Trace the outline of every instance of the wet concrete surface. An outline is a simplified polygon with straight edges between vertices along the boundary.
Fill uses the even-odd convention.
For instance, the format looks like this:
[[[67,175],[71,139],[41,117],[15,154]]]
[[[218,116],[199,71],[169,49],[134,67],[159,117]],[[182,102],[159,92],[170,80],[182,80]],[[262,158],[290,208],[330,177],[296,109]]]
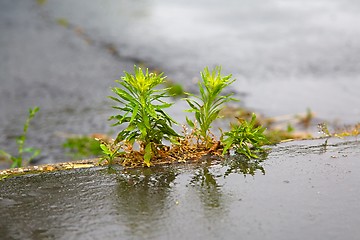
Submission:
[[[191,88],[193,87],[192,79],[199,77],[198,72],[206,66],[222,65],[225,72],[232,73],[238,80],[234,87],[235,92],[247,94],[243,99],[248,107],[261,111],[269,115],[278,115],[303,112],[308,107],[317,113],[319,117],[330,121],[337,119],[348,123],[357,122],[360,115],[359,98],[356,90],[360,85],[360,61],[358,56],[360,31],[356,23],[360,19],[355,9],[359,9],[359,3],[353,0],[307,1],[296,0],[284,1],[274,0],[270,1],[228,0],[224,2],[212,1],[166,1],[162,0],[150,1],[108,1],[104,2],[94,1],[90,4],[83,0],[76,1],[50,1],[44,8],[47,13],[54,18],[64,18],[71,22],[84,27],[95,39],[111,42],[123,56],[135,56],[164,70],[171,78]]]
[[[187,164],[132,170],[122,170],[110,171],[106,168],[97,168],[30,175],[11,178],[0,181],[0,234],[3,239],[188,239],[339,239],[356,240],[360,234],[359,226],[360,222],[360,183],[359,178],[360,160],[360,143],[355,137],[345,139],[330,139],[325,146],[325,139],[284,143],[274,146],[267,159],[263,163],[248,165],[254,169],[253,175],[243,173],[248,172],[246,164],[240,164],[238,168],[229,163],[227,165],[202,163],[196,164]],[[240,160],[232,159],[232,163]]]
[[[66,157],[60,144],[66,139],[59,137],[62,133],[85,134],[109,131],[107,118],[112,114],[106,97],[110,94],[110,88],[123,70],[131,70],[134,62],[115,60],[105,51],[87,44],[73,32],[58,25],[52,20],[42,16],[35,1],[22,1],[17,2],[7,1],[1,1],[1,33],[0,55],[1,59],[1,88],[0,98],[1,138],[0,142],[1,148],[11,149],[15,153],[15,136],[20,135],[27,113],[27,109],[36,105],[42,109],[31,124],[27,143],[43,150],[41,162],[65,161]]]
[[[34,164],[58,162],[68,160],[61,146],[65,134],[89,134],[99,132],[106,133],[120,130],[111,128],[107,119],[113,112],[107,96],[111,94],[110,88],[124,70],[131,71],[134,63],[142,63],[150,67],[163,70],[171,80],[183,84],[188,91],[193,91],[200,72],[205,66],[222,65],[224,73],[231,73],[238,79],[231,90],[242,100],[241,104],[268,116],[300,113],[309,108],[316,113],[319,119],[331,122],[337,120],[341,123],[353,124],[359,121],[360,111],[360,100],[358,96],[360,69],[359,49],[360,31],[357,26],[359,3],[353,0],[335,1],[278,1],[239,1],[227,0],[226,4],[215,1],[172,1],[154,0],[130,1],[126,0],[88,1],[47,0],[43,6],[36,1],[21,1],[0,0],[0,148],[16,154],[15,137],[21,133],[28,109],[36,105],[42,108],[29,129],[28,145],[43,149],[42,154]],[[178,101],[170,112],[179,123],[184,123],[183,112],[186,106]]]
[[[358,96],[360,68],[359,62],[360,30],[357,26],[359,3],[353,0],[335,1],[237,1],[166,1],[160,0],[122,1],[64,1],[49,0],[41,7],[36,1],[20,0],[0,0],[0,148],[16,153],[15,137],[21,133],[28,109],[36,105],[42,108],[30,126],[28,145],[40,148],[44,151],[34,164],[68,161],[61,146],[64,134],[85,134],[111,131],[107,119],[112,113],[111,104],[107,99],[111,87],[124,70],[131,71],[134,62],[163,70],[173,81],[182,83],[190,91],[194,89],[194,81],[203,67],[221,64],[225,73],[233,73],[238,80],[232,90],[243,99],[242,104],[269,116],[303,112],[308,107],[315,111],[320,119],[352,124],[360,120],[360,100]],[[353,138],[342,139],[330,139],[326,146],[323,140],[284,143],[274,147],[265,162],[248,165],[231,160],[227,165],[215,164],[181,165],[138,170],[109,172],[105,167],[16,177],[0,181],[0,239],[240,239],[358,239],[360,207],[359,202],[359,142]],[[184,105],[177,102],[171,112],[175,119],[182,123]],[[255,172],[254,176],[242,173]]]

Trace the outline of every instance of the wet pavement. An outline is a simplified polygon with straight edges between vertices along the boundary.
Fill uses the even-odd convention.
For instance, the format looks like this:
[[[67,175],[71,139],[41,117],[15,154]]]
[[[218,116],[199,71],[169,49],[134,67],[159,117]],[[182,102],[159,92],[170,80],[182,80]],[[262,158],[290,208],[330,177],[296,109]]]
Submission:
[[[199,72],[206,66],[222,65],[224,74],[231,73],[238,79],[231,90],[242,100],[240,104],[267,116],[303,113],[309,107],[319,120],[344,124],[353,124],[359,122],[360,110],[360,99],[357,91],[360,87],[360,62],[359,55],[360,31],[356,24],[360,18],[356,10],[360,7],[357,1],[350,0],[342,1],[278,1],[239,1],[227,0],[226,4],[215,1],[174,1],[152,0],[134,1],[122,0],[92,1],[76,0],[20,1],[0,0],[0,7],[0,147],[12,153],[16,153],[15,137],[21,133],[28,109],[36,105],[42,108],[29,129],[28,145],[42,149],[42,153],[36,164],[69,160],[61,147],[67,134],[111,133],[120,130],[111,128],[107,119],[113,112],[107,96],[111,94],[110,88],[125,70],[132,71],[133,63],[163,70],[172,81],[180,83],[189,91],[195,91],[194,80],[199,79]],[[185,122],[182,110],[187,107],[180,101],[169,112],[181,123]]]
[[[233,74],[238,80],[233,90],[247,95],[242,98],[247,106],[271,116],[298,113],[310,108],[321,118],[330,121],[337,119],[346,123],[359,122],[360,110],[360,99],[356,91],[360,86],[360,60],[358,56],[360,49],[360,31],[356,23],[360,20],[358,15],[359,3],[353,0],[338,1],[334,0],[325,1],[275,0],[264,2],[260,0],[228,0],[224,2],[203,0],[199,1],[166,1],[162,0],[128,1],[93,1],[89,4],[86,0],[49,1],[44,7],[44,12],[56,19],[60,18],[82,27],[97,41],[111,43],[122,56],[134,57],[164,70],[170,78],[182,83],[189,88],[193,88],[193,79],[199,77],[198,73],[206,66],[222,65],[225,72]]]
[[[43,149],[42,155],[34,164],[69,161],[61,146],[67,134],[108,133],[112,130],[107,119],[113,112],[107,97],[114,82],[124,70],[131,71],[134,63],[141,64],[164,71],[169,78],[184,85],[188,91],[194,90],[194,81],[205,66],[222,65],[224,73],[231,73],[238,79],[232,90],[245,106],[268,116],[299,113],[311,108],[320,120],[352,124],[359,122],[360,113],[358,91],[360,87],[360,30],[357,26],[360,4],[353,0],[304,1],[296,0],[283,1],[235,0],[220,1],[108,0],[104,1],[66,0],[35,1],[23,0],[0,0],[0,148],[16,153],[15,137],[20,134],[29,108],[38,105],[41,109],[29,128],[28,145]],[[358,239],[360,219],[359,165],[360,149],[357,138],[332,139],[325,145],[325,140],[297,141],[274,146],[266,161],[249,163],[234,159],[224,164],[187,164],[138,170],[109,172],[105,167],[16,177],[0,181],[0,239],[240,239]],[[177,102],[170,112],[178,122],[184,122],[183,103]]]
[[[77,134],[85,134],[109,131],[109,123],[107,119],[111,114],[110,106],[106,97],[110,94],[110,87],[124,70],[132,70],[133,62],[125,60],[115,59],[105,51],[87,44],[72,31],[60,26],[50,19],[42,15],[39,7],[35,1],[1,1],[0,25],[2,34],[0,36],[0,68],[2,72],[0,94],[0,130],[1,134],[0,143],[1,147],[11,152],[16,153],[15,136],[20,135],[27,115],[28,108],[36,105],[40,107],[40,111],[32,122],[29,130],[28,145],[42,149],[42,157],[39,162],[50,162],[63,161],[67,159],[61,146],[65,138],[61,137],[64,133]]]
[[[360,183],[359,178],[360,160],[360,143],[355,137],[345,139],[330,139],[325,145],[325,139],[284,143],[274,147],[264,162],[250,163],[240,159],[233,159],[224,165],[207,163],[187,164],[123,171],[124,170],[110,171],[106,168],[81,169],[16,177],[0,181],[0,234],[3,239],[190,239],[308,239],[356,240],[360,234],[359,226],[360,222]]]

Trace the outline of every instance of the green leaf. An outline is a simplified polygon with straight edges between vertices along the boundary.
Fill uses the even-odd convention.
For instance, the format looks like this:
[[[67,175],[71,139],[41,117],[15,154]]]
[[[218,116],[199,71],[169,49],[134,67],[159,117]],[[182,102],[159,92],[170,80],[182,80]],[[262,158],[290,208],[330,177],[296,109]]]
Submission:
[[[24,138],[25,137],[21,136],[17,138],[16,141],[17,144],[20,145],[24,144],[25,140],[24,142]]]
[[[190,107],[194,110],[196,110],[200,109],[201,106],[197,102],[190,99],[185,99],[188,103]],[[197,106],[195,106],[196,103]]]
[[[196,127],[195,126],[194,122],[192,121],[187,117],[186,118],[187,124],[192,128]]]
[[[161,114],[164,118],[164,120],[166,120],[169,124],[173,123],[177,124],[177,122],[172,118],[167,113],[162,110],[158,110],[157,112]]]
[[[131,119],[130,119],[129,123],[132,123],[137,116],[138,111],[139,107],[139,105],[136,105],[132,113]]]
[[[100,144],[100,148],[103,150],[104,154],[111,155],[112,153],[111,152],[105,144]]]
[[[124,100],[130,102],[136,102],[136,99],[135,99],[129,94],[125,91],[121,89],[117,88],[113,90],[115,91],[114,92],[120,97]]]
[[[145,137],[147,134],[146,127],[144,123],[140,122],[137,124],[137,125],[141,133],[141,135]]]
[[[148,143],[145,148],[144,161],[144,163],[148,166],[146,167],[150,167],[150,163],[152,156],[152,154],[151,143]]]
[[[18,158],[14,158],[16,159],[12,159],[12,161],[11,168],[14,168],[21,167],[21,164]]]
[[[32,148],[32,155],[28,160],[28,162],[30,162],[35,158],[41,153],[41,150],[40,149]]]
[[[29,112],[29,116],[32,116],[30,117],[35,116],[35,114],[41,109],[37,106],[35,106],[32,110],[30,107]]]
[[[179,138],[171,137],[170,136],[169,140],[172,144],[176,145],[180,145]],[[181,135],[180,138],[182,138]]]
[[[137,131],[136,132],[132,132],[132,133],[128,135],[127,140],[129,143],[134,144],[135,140],[138,138],[139,134]]]
[[[201,119],[201,115],[200,112],[195,112],[195,115],[196,119],[200,125],[200,128],[203,123],[204,122],[200,120],[203,120]]]
[[[173,104],[171,103],[163,103],[165,104],[157,105],[156,104],[155,109],[162,109],[171,107]]]
[[[217,119],[219,114],[220,110],[214,110],[210,113],[212,114],[209,114],[208,119],[207,121],[210,122],[212,122]]]
[[[168,125],[164,123],[163,125],[159,126],[159,130],[160,129],[162,133],[167,134],[169,136],[175,136],[179,137],[181,135],[179,135]]]
[[[117,98],[112,96],[109,96],[109,98],[113,100],[122,104],[124,104],[124,102]],[[112,108],[117,108],[115,107],[114,107]]]
[[[154,108],[151,104],[150,104],[145,107],[147,108],[145,108],[148,114],[149,115],[153,118],[156,119],[158,118]]]
[[[148,129],[152,128],[151,127],[149,117],[148,118],[147,114],[145,114],[141,117],[143,117],[143,120],[144,126]]]

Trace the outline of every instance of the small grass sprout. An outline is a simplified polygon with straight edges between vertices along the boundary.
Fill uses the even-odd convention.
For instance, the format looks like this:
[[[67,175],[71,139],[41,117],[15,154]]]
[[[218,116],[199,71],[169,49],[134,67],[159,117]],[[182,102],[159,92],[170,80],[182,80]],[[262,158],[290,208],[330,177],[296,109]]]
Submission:
[[[11,168],[18,167],[22,167],[24,163],[25,159],[26,160],[26,164],[30,163],[33,159],[41,153],[40,149],[29,147],[25,147],[25,141],[26,143],[28,129],[31,121],[39,110],[39,107],[35,106],[37,107],[31,108],[29,110],[29,114],[25,122],[23,129],[23,133],[18,138],[17,136],[16,142],[18,147],[18,151],[17,156],[14,156],[3,150],[0,150],[0,155],[2,155],[6,157],[4,158],[11,160],[12,162]],[[25,153],[29,154],[29,157],[25,158],[24,157]]]
[[[154,88],[163,83],[165,78],[162,74],[150,73],[147,68],[145,72],[139,67],[134,66],[134,75],[126,72],[124,77],[116,81],[122,87],[113,87],[112,90],[118,97],[109,97],[113,100],[121,104],[121,106],[114,106],[113,108],[120,110],[120,114],[110,117],[111,120],[117,120],[112,126],[127,124],[126,128],[119,133],[116,138],[115,143],[125,141],[134,144],[136,140],[140,146],[140,152],[144,151],[144,163],[149,167],[151,158],[156,154],[159,147],[164,139],[172,141],[176,137],[180,136],[173,130],[172,125],[176,122],[163,110],[173,105],[162,100],[168,97],[167,89],[156,89]]]
[[[247,121],[243,119],[238,119],[239,124],[233,124],[230,131],[224,133],[222,142],[224,146],[223,151],[224,155],[230,148],[234,148],[236,153],[244,155],[248,158],[258,158],[258,155],[256,153],[265,151],[261,147],[269,142],[264,134],[265,128],[261,126],[255,126],[256,120],[256,115],[253,113],[251,120]]]
[[[199,81],[198,84],[200,95],[200,97],[190,93],[186,93],[190,98],[185,98],[190,107],[190,109],[186,111],[195,113],[195,118],[198,123],[199,127],[197,134],[202,137],[203,140],[208,147],[212,142],[212,138],[210,132],[211,125],[213,121],[219,118],[219,113],[223,107],[224,103],[234,100],[231,96],[233,94],[223,95],[221,94],[223,89],[228,86],[235,81],[232,77],[232,75],[224,76],[221,75],[221,67],[216,67],[211,71],[206,67],[201,74],[202,81]],[[195,128],[195,122],[187,118],[186,120],[190,127]]]
[[[115,159],[120,157],[126,153],[120,149],[122,148],[122,147],[120,143],[114,143],[114,140],[106,141],[102,139],[96,139],[99,143],[99,145],[102,151],[103,155],[100,159],[99,163],[101,163],[104,161],[106,161],[109,165],[113,165],[115,163]]]

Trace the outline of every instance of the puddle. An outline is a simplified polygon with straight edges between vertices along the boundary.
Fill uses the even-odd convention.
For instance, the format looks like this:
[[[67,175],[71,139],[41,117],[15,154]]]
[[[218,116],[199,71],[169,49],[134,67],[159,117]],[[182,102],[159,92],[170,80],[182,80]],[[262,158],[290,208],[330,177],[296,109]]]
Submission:
[[[323,141],[304,141],[282,144],[274,147],[266,160],[256,166],[253,175],[247,174],[240,168],[229,173],[229,165],[203,163],[140,169],[110,171],[106,168],[83,169],[17,177],[0,181],[0,234],[6,239],[135,239],[238,239],[239,235],[247,239],[303,239],[307,238],[328,239],[355,239],[359,236],[360,186],[358,179],[360,166],[359,158],[360,154],[359,142],[355,139],[339,140],[330,138],[326,151],[321,151]]]

